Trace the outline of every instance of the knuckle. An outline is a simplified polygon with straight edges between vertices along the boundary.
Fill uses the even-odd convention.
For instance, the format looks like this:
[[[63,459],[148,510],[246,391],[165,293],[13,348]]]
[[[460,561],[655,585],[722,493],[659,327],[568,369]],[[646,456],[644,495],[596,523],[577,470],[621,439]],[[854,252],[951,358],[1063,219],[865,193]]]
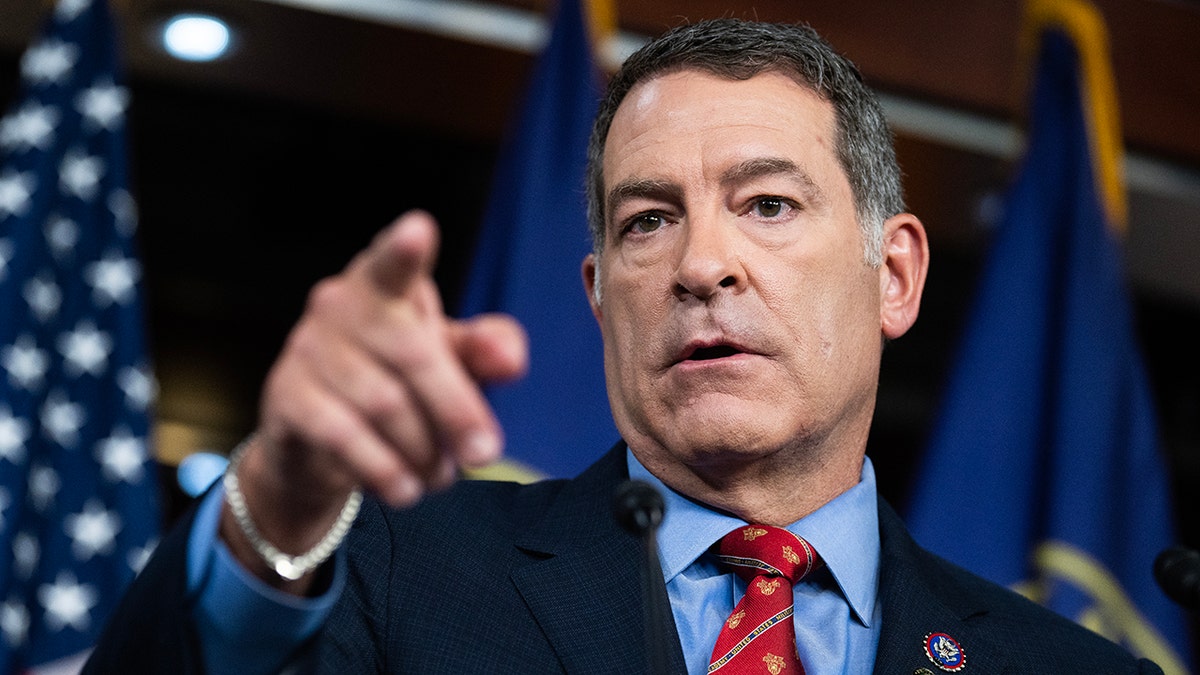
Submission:
[[[284,353],[305,357],[320,353],[321,349],[319,334],[310,323],[302,322],[293,329],[286,338]]]
[[[353,440],[359,432],[359,427],[347,415],[330,412],[330,408],[324,407],[319,407],[312,410],[297,420],[307,430],[306,434],[312,439],[314,445],[327,449],[330,453],[338,456],[345,457],[349,454]]]
[[[386,358],[391,362],[405,380],[415,380],[437,370],[439,365],[439,357],[427,340],[413,334],[407,334],[391,346]]]
[[[306,308],[309,313],[320,315],[335,312],[346,304],[348,291],[344,279],[335,276],[323,279],[315,284],[308,294]]]
[[[357,441],[364,436],[364,430],[347,415],[313,415],[311,430],[312,443],[322,449],[339,469],[354,477],[355,481],[375,490],[394,479],[396,469],[393,462],[388,461],[387,457],[372,453],[363,452]]]
[[[307,427],[306,423],[309,419],[309,408],[321,405],[313,401],[314,393],[292,359],[280,359],[271,369],[266,376],[260,401],[260,416],[269,421],[274,420],[285,427],[303,432]]]
[[[407,412],[409,398],[405,394],[402,387],[394,383],[377,381],[363,386],[359,404],[365,416],[374,420],[384,420],[397,417]]]

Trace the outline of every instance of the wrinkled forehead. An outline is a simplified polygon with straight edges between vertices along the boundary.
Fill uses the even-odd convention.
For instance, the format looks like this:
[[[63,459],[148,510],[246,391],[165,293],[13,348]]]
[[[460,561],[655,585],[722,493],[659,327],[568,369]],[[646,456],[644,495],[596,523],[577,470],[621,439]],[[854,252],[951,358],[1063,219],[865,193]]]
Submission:
[[[711,67],[705,64],[676,64],[646,74],[630,85],[621,96],[619,103],[610,110],[609,114],[596,121],[602,126],[603,140],[602,152],[604,156],[612,151],[611,137],[613,124],[619,117],[627,116],[629,108],[645,102],[644,93],[652,85],[666,78],[684,74],[692,74],[732,82],[742,82],[766,76],[775,75],[789,80],[800,88],[826,103],[829,108],[836,131],[840,130],[841,123],[828,92],[816,86],[797,69],[780,64],[751,68],[745,67],[732,71],[727,68]]]
[[[836,115],[830,102],[790,72],[782,69],[765,69],[751,77],[735,78],[703,68],[673,68],[643,79],[630,88],[613,115],[605,141],[602,171],[606,191],[613,189],[613,168],[624,157],[635,152],[647,153],[647,146],[653,146],[652,152],[667,153],[689,143],[711,147],[763,145],[813,157],[814,153],[833,159],[836,154]],[[757,152],[766,153],[769,148],[759,148]],[[657,155],[651,159],[667,160]]]
[[[691,73],[708,76],[733,82],[749,80],[764,75],[778,75],[788,79],[801,88],[808,91],[825,101],[832,102],[830,92],[824,81],[818,78],[816,83],[797,68],[785,62],[754,65],[740,65],[735,68],[703,63],[677,63],[648,72],[629,84],[606,122],[609,127],[618,110],[627,105],[631,96],[638,90],[655,81],[682,73]]]

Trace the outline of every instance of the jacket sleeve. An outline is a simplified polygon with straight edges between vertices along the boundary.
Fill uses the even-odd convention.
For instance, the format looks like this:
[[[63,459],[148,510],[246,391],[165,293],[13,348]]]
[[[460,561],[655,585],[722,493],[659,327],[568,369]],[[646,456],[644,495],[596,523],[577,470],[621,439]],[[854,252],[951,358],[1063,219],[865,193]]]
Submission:
[[[137,673],[168,672],[190,675],[204,672],[192,618],[193,599],[188,596],[186,578],[186,558],[188,535],[196,513],[193,508],[178,521],[156,549],[155,553],[123,597],[116,610],[109,618],[98,642],[82,672],[87,674],[98,673]]]

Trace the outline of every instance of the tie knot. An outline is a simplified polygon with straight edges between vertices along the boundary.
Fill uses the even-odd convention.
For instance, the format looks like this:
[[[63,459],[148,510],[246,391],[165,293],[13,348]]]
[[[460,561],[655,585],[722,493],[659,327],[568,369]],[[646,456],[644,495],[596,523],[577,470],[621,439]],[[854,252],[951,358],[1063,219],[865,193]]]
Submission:
[[[718,544],[718,558],[740,576],[748,581],[762,575],[784,577],[793,585],[819,565],[819,557],[807,541],[785,529],[766,525],[753,524],[737,528],[723,537]]]

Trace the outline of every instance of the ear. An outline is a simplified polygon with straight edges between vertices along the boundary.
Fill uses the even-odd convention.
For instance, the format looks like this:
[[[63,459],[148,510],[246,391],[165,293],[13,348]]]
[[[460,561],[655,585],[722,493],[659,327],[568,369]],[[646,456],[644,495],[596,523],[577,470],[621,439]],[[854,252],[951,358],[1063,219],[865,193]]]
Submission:
[[[599,293],[597,276],[598,260],[594,253],[590,253],[583,260],[581,267],[581,274],[584,288],[587,294],[588,301],[592,310],[593,314],[599,323],[602,318],[602,309],[599,300]]]
[[[879,269],[882,333],[888,339],[898,338],[908,331],[917,318],[929,262],[928,240],[924,227],[916,216],[903,212],[888,219],[884,222],[884,260]]]

